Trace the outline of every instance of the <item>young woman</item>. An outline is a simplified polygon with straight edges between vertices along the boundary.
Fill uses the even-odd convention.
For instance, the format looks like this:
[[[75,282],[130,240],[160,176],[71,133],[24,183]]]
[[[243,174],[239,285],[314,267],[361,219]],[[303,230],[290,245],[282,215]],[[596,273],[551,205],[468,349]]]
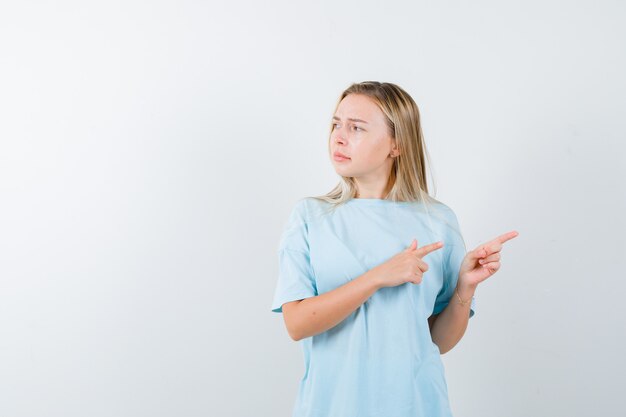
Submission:
[[[305,366],[292,417],[452,417],[441,356],[459,343],[475,310],[474,296],[477,286],[500,269],[500,253],[504,243],[518,235],[516,231],[508,232],[467,252],[456,216],[451,209],[428,194],[425,170],[425,149],[418,108],[413,99],[396,84],[373,82],[354,83],[340,95],[333,117],[328,151],[341,182],[327,195],[301,199],[296,204],[283,231],[278,250],[279,275],[271,311],[282,313],[289,336],[302,344]]]

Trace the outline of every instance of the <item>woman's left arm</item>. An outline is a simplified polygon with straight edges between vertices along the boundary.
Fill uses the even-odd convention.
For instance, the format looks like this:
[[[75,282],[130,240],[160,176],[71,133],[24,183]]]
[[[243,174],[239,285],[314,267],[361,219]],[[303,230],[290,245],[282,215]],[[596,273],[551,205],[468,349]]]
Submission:
[[[500,252],[505,242],[517,236],[518,231],[510,231],[486,243],[467,253],[462,262],[455,292],[445,309],[438,314],[431,328],[431,334],[433,342],[438,345],[441,354],[448,352],[457,344],[464,334],[468,324],[470,303],[478,284],[495,274],[500,268]]]

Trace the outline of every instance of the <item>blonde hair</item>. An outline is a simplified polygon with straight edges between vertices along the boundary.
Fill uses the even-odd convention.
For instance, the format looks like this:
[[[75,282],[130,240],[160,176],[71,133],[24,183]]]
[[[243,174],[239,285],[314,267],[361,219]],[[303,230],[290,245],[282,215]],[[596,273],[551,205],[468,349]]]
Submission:
[[[390,136],[395,139],[400,153],[394,159],[388,182],[393,184],[384,199],[397,202],[413,202],[420,203],[420,211],[425,212],[430,223],[431,212],[428,207],[430,204],[446,207],[447,206],[429,194],[426,172],[427,162],[430,170],[430,157],[426,148],[421,126],[420,113],[417,105],[413,99],[404,89],[393,83],[372,81],[366,81],[358,83],[354,83],[342,92],[337,101],[335,108],[335,112],[343,99],[350,94],[360,94],[368,97],[378,106],[384,115]],[[323,195],[309,197],[329,203],[327,208],[332,211],[344,203],[356,197],[357,189],[354,178],[340,176],[340,182],[330,191]],[[460,235],[458,224],[453,225],[438,210],[434,210],[436,217],[441,219]],[[328,144],[328,150],[330,154],[331,138],[333,127],[333,121],[330,128]]]
[[[412,97],[404,90],[396,84],[371,81],[367,81],[359,83],[354,83],[341,93],[335,107],[335,112],[343,99],[350,94],[360,94],[368,97],[379,107],[385,117],[390,137],[395,138],[400,154],[395,157],[389,179],[393,185],[385,199],[395,201],[438,202],[435,198],[429,195],[426,173],[426,159],[430,160],[424,141],[421,125],[419,109]],[[339,184],[332,190],[325,195],[312,197],[336,205],[341,204],[356,196],[357,192],[356,184],[353,178],[341,176]],[[330,138],[333,128],[331,123],[328,144],[328,151],[330,152]]]

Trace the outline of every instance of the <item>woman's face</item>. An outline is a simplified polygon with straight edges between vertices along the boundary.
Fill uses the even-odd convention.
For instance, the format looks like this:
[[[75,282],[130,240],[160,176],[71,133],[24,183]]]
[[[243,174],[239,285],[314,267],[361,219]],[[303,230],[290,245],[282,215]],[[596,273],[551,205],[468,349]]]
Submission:
[[[330,137],[330,157],[337,174],[347,177],[370,179],[381,177],[386,178],[389,174],[394,161],[389,155],[395,147],[395,140],[389,134],[384,115],[377,105],[366,96],[359,94],[349,94],[340,103],[333,118],[333,127]],[[345,154],[349,159],[340,158],[336,153]]]

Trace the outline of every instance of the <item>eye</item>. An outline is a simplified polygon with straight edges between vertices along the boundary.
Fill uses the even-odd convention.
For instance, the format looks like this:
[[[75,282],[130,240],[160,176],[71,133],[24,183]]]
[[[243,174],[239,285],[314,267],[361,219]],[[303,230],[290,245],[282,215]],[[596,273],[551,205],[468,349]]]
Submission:
[[[361,127],[353,125],[353,126],[350,127],[355,129],[353,130],[359,131],[363,131],[363,129]],[[338,123],[332,123],[332,125],[331,125],[333,129],[337,128]]]

